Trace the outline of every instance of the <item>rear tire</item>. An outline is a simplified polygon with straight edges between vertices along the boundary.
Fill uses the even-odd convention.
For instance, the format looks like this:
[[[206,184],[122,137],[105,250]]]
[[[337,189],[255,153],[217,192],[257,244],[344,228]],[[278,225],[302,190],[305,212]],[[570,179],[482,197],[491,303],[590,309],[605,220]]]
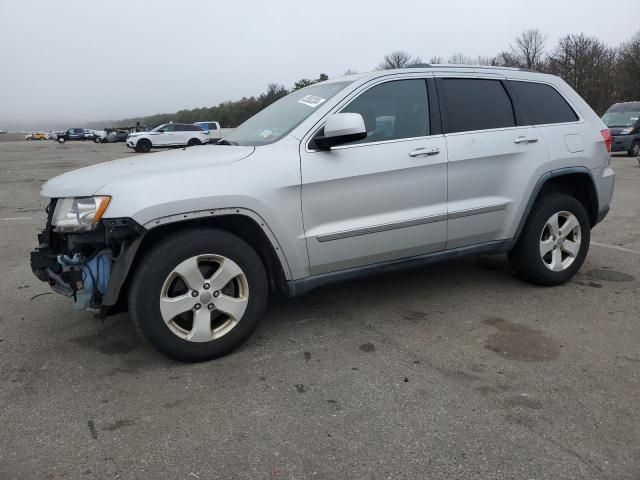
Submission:
[[[572,278],[582,265],[589,249],[590,239],[590,222],[584,206],[575,198],[565,194],[549,194],[537,200],[531,211],[523,230],[515,246],[509,253],[509,260],[518,277],[528,282],[539,285],[550,286],[562,284]]]
[[[635,140],[637,141],[634,141],[631,147],[627,152],[627,155],[633,157],[640,157],[640,140]]]
[[[188,141],[187,146],[192,147],[190,146],[194,146],[201,145],[201,141],[199,139],[193,138]]]
[[[152,146],[151,142],[147,139],[142,139],[137,142],[136,146],[136,150],[143,153],[146,153],[150,151]]]
[[[129,310],[132,321],[138,330],[149,343],[164,354],[179,361],[192,362],[206,361],[229,353],[247,340],[258,325],[266,306],[268,295],[268,284],[266,272],[260,258],[252,248],[240,238],[228,232],[215,229],[194,228],[182,231],[167,237],[147,252],[134,273],[129,294]]]

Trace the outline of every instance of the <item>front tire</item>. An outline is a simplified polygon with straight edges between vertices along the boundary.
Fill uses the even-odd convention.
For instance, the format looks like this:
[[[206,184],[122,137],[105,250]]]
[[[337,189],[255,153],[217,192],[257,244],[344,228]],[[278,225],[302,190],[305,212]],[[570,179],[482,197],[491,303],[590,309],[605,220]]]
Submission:
[[[136,146],[137,150],[141,152],[146,153],[150,151],[152,146],[151,142],[147,139],[142,139],[137,142]]]
[[[548,194],[537,200],[516,244],[509,254],[509,260],[516,273],[521,279],[537,285],[550,286],[562,284],[572,278],[582,265],[588,252],[590,241],[590,222],[584,206],[575,198],[565,194]]]
[[[201,145],[201,141],[199,139],[193,138],[188,141],[187,146],[192,147],[190,146],[194,146]]]
[[[225,355],[244,343],[257,327],[266,306],[268,294],[268,282],[264,266],[255,251],[241,239],[225,231],[213,229],[189,229],[170,236],[159,243],[146,254],[134,274],[129,294],[129,311],[134,324],[142,335],[152,346],[173,359],[188,362],[205,361]]]
[[[65,143],[65,139],[63,138],[58,138],[57,141],[59,144],[63,144]]]
[[[640,141],[636,140],[637,141],[634,141],[631,147],[627,152],[628,156],[635,157],[640,157]]]

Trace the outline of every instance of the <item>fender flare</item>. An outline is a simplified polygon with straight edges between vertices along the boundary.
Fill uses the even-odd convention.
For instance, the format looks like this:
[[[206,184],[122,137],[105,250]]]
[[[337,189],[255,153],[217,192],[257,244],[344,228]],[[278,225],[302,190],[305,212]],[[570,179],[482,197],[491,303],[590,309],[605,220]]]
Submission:
[[[540,192],[547,181],[553,178],[578,173],[583,174],[587,174],[590,180],[597,201],[599,206],[598,193],[592,172],[588,168],[575,166],[577,167],[567,167],[549,171],[543,174],[535,184],[524,210],[513,238],[512,244],[515,245],[525,225],[532,208]]]
[[[255,222],[262,230],[270,242],[282,267],[286,281],[290,281],[292,277],[289,265],[282,248],[273,232],[264,219],[254,211],[239,207],[232,208],[211,209],[177,214],[161,217],[151,220],[142,225],[144,232],[127,246],[118,260],[113,263],[110,280],[102,302],[103,307],[109,307],[115,305],[119,297],[121,289],[129,275],[130,269],[134,262],[138,250],[144,238],[150,232],[157,227],[169,224],[184,222],[195,219],[200,219],[219,216],[236,215],[246,216]]]

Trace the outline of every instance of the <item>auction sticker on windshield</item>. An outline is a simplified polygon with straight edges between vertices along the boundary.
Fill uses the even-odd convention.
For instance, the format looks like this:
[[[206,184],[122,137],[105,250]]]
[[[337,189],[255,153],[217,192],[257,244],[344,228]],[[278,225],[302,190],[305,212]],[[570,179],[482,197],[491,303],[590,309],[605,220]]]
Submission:
[[[306,95],[306,96],[299,100],[298,99],[298,103],[301,103],[310,107],[314,108],[326,101],[326,99],[324,98],[313,95]]]

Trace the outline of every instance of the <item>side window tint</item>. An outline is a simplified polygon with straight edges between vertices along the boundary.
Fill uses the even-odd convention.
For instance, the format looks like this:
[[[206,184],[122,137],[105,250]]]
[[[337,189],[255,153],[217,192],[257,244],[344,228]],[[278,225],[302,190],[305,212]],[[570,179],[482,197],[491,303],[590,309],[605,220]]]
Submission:
[[[217,130],[217,125],[214,123],[210,123],[208,124],[209,130]]]
[[[502,128],[516,126],[512,103],[502,83],[498,80],[445,78],[440,83],[439,93],[443,96],[444,104],[444,114],[446,121],[446,133]]]
[[[578,120],[578,116],[562,96],[551,86],[545,84],[520,81],[510,81],[510,84],[518,100],[524,111],[528,123],[536,125],[570,122]]]
[[[366,143],[397,139],[419,137],[429,135],[428,106],[426,80],[415,80],[401,80],[384,83],[371,88],[360,95],[341,111],[344,112],[361,114],[364,120],[367,132],[367,138],[352,143]]]

